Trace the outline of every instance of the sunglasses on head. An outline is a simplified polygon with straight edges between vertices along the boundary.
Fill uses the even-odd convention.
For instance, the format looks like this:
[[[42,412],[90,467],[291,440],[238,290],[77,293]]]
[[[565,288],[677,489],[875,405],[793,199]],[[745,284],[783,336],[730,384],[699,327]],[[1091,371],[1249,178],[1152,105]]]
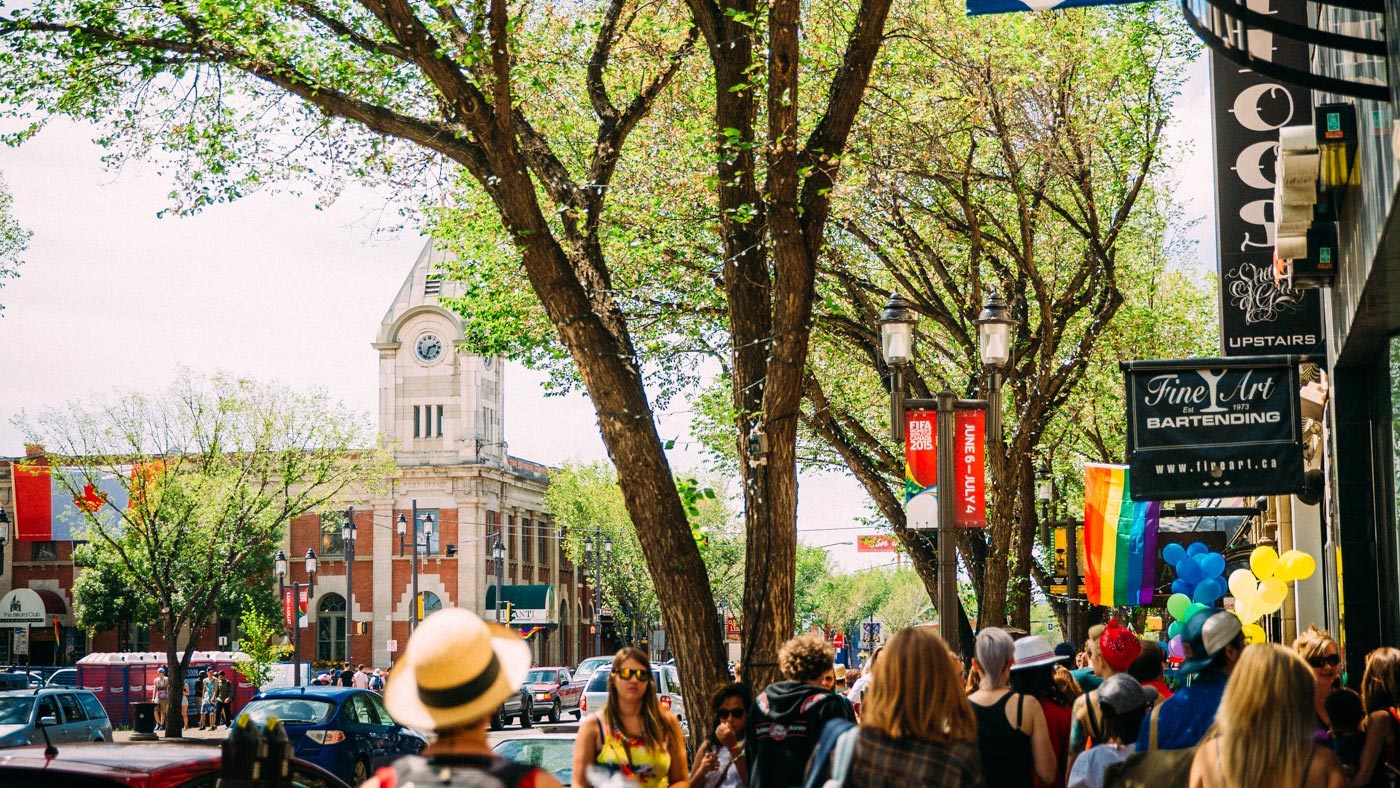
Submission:
[[[650,670],[646,668],[640,668],[636,669],[628,668],[620,668],[615,672],[618,678],[622,680],[628,680],[635,679],[641,681],[647,681],[650,677]]]
[[[717,717],[722,720],[732,717],[736,719],[745,717],[746,711],[742,708],[728,709],[722,708],[717,711]]]
[[[1340,657],[1337,653],[1332,655],[1311,657],[1307,659],[1308,664],[1314,668],[1320,668],[1326,665],[1334,667],[1340,665]]]

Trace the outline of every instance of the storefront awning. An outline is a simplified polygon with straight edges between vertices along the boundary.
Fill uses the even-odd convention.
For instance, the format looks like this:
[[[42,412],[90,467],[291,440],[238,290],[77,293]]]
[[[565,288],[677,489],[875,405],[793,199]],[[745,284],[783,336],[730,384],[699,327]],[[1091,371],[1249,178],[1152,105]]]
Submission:
[[[59,593],[46,589],[15,588],[0,598],[0,626],[35,626],[47,624],[54,616],[65,616],[69,613],[66,605]]]
[[[556,626],[558,621],[556,597],[553,586],[548,584],[535,584],[533,585],[505,585],[501,597],[501,604],[510,606],[510,625],[515,626]],[[492,585],[487,590],[485,609],[483,616],[489,620],[494,620],[497,603],[496,586]]]

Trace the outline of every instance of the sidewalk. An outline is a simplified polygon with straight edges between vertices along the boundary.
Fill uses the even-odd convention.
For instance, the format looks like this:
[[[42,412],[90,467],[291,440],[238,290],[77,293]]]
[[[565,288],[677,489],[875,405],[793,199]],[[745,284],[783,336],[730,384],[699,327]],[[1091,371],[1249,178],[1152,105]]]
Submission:
[[[227,729],[222,726],[215,730],[208,730],[202,731],[196,727],[184,729],[182,738],[167,738],[162,730],[156,734],[159,738],[153,741],[132,741],[133,732],[129,729],[114,731],[113,736],[114,742],[123,743],[134,743],[138,744],[147,743],[184,744],[210,746],[218,746],[227,734]]]

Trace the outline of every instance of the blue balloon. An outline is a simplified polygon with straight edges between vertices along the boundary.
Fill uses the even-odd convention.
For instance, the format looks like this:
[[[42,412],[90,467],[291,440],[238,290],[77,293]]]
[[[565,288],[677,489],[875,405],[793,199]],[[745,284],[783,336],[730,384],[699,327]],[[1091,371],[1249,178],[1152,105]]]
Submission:
[[[1185,549],[1179,544],[1174,542],[1168,544],[1163,548],[1162,555],[1163,560],[1169,565],[1175,566],[1186,557]]]
[[[1214,552],[1208,552],[1203,556],[1203,560],[1201,561],[1203,576],[1211,578],[1222,576],[1226,565],[1226,562],[1222,554]]]
[[[1180,579],[1185,581],[1193,588],[1202,578],[1200,565],[1195,560],[1184,560],[1175,566]]]
[[[1186,552],[1188,556],[1193,556],[1204,554],[1210,552],[1208,546],[1202,542],[1198,541],[1192,543],[1187,547]]]
[[[1218,586],[1213,578],[1208,578],[1198,583],[1195,588],[1191,596],[1193,602],[1206,605],[1211,605],[1220,595]]]
[[[1193,589],[1192,585],[1181,579],[1177,579],[1172,582],[1171,588],[1172,594],[1179,593],[1190,596]]]

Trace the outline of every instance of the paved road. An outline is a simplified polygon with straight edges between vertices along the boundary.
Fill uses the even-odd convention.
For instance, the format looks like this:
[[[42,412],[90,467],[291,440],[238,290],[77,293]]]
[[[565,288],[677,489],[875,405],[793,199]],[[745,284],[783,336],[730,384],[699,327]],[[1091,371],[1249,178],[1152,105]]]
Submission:
[[[157,734],[159,742],[170,743],[175,742],[196,745],[218,746],[227,734],[227,729],[222,726],[215,730],[200,731],[197,727],[193,729],[185,729],[183,738],[177,739],[166,738],[163,733]],[[555,726],[546,724],[523,730],[517,726],[509,726],[499,731],[488,731],[488,741],[493,745],[499,741],[506,739],[537,736],[546,731],[554,732]],[[114,731],[114,742],[131,743],[133,734],[130,730]],[[557,727],[564,732],[576,730],[576,725],[561,724]]]

